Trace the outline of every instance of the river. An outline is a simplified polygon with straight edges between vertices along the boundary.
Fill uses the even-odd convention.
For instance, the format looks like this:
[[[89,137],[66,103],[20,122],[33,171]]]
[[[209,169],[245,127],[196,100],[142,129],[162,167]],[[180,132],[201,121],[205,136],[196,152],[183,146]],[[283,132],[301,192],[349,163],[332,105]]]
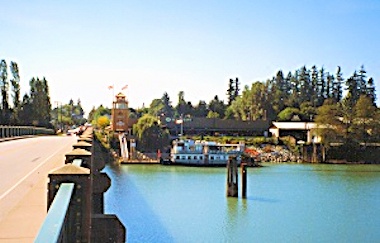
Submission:
[[[226,198],[226,168],[208,168],[154,165],[132,165],[108,166],[103,170],[111,177],[112,185],[105,195],[105,213],[116,214],[127,228],[127,242],[380,242],[380,165],[340,165],[284,163],[280,164],[265,163],[259,168],[248,168],[247,185],[247,198]]]

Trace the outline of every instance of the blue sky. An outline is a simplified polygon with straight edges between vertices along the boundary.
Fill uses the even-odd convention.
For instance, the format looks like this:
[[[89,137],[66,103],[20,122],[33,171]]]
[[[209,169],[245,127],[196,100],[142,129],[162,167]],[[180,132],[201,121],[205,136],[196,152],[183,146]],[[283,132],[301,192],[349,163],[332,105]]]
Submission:
[[[271,78],[279,69],[286,73],[306,65],[309,69],[313,64],[335,74],[337,66],[341,66],[345,79],[364,64],[368,75],[374,78],[378,96],[380,100],[380,1],[368,0],[272,1],[168,1],[16,1],[2,2],[0,10],[0,59],[17,62],[20,68],[22,92],[29,92],[29,80],[33,77],[46,77],[50,86],[51,101],[67,102],[72,98],[75,102],[79,97],[86,111],[101,104],[111,106],[113,92],[106,88],[114,84],[116,94],[124,85],[128,85],[126,92],[131,107],[148,106],[153,99],[161,97],[167,91],[174,105],[177,101],[179,91],[185,91],[185,99],[196,105],[199,100],[210,101],[216,95],[225,101],[229,78],[239,77],[242,86]]]

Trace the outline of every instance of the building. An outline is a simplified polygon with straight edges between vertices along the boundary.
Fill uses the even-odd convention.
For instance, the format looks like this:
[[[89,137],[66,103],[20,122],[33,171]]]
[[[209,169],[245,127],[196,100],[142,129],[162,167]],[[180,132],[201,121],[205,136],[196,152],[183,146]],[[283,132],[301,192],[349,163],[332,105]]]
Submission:
[[[321,138],[317,133],[318,126],[316,123],[312,122],[273,122],[273,124],[270,128],[269,131],[272,135],[273,136],[277,138],[287,136],[291,136],[296,138],[296,140],[303,141],[306,143],[320,143],[321,139]]]
[[[112,131],[117,132],[125,132],[129,131],[128,129],[129,121],[129,117],[128,102],[125,95],[120,92],[116,95],[116,99],[113,103],[112,109],[111,112],[111,127]]]

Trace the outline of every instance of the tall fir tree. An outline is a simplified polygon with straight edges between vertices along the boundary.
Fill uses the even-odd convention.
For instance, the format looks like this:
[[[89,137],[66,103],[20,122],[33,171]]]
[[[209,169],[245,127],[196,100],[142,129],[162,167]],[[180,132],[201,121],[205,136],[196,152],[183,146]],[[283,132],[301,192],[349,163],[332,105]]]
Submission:
[[[333,99],[336,101],[334,102],[339,102],[342,100],[343,90],[342,92],[343,86],[342,88],[344,80],[345,79],[343,79],[341,70],[340,66],[338,66],[336,74],[336,78],[333,83]]]
[[[367,95],[371,100],[374,106],[376,106],[376,94],[374,82],[373,78],[372,77],[368,79],[367,86]]]
[[[10,67],[10,69],[12,73],[13,78],[10,80],[12,87],[12,92],[13,106],[13,110],[11,118],[11,123],[15,125],[18,124],[19,124],[19,117],[18,117],[20,106],[20,78],[18,66],[16,62],[11,62]]]
[[[235,91],[234,81],[233,79],[229,79],[229,82],[227,91],[228,107],[232,103],[234,99]]]
[[[0,86],[2,99],[1,108],[1,122],[4,124],[9,124],[10,116],[9,104],[8,99],[8,87],[9,89],[8,77],[7,64],[5,60],[1,60],[0,67]]]

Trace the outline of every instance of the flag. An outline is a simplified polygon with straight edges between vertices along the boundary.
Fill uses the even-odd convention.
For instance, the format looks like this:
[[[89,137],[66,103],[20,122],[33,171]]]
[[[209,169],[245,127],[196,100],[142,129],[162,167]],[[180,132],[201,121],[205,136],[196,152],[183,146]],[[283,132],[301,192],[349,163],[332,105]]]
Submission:
[[[113,89],[113,85],[109,86],[108,85],[108,89]]]
[[[122,91],[123,90],[127,89],[128,85],[124,85],[126,86],[122,87]]]

